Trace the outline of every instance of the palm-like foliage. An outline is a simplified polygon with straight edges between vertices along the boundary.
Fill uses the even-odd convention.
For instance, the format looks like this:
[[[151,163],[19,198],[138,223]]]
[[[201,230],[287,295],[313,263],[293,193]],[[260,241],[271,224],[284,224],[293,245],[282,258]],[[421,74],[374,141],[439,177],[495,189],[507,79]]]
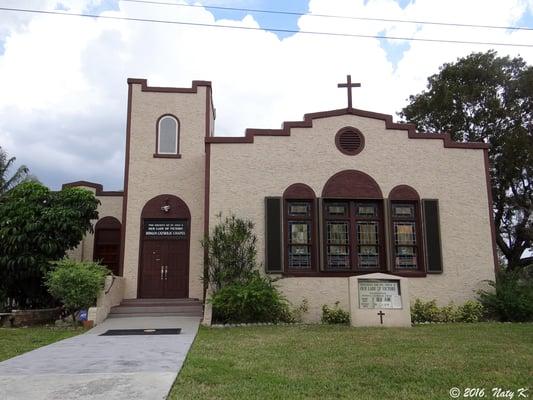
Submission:
[[[15,157],[8,158],[7,153],[0,146],[0,198],[4,197],[6,193],[22,182],[29,178],[29,169],[24,165],[20,166],[10,178],[8,175],[9,171],[13,164],[16,159]]]

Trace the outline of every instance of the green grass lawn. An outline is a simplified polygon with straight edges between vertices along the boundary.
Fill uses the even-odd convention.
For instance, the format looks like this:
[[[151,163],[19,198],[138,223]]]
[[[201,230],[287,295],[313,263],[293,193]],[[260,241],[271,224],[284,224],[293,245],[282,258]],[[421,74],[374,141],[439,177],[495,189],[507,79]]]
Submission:
[[[533,399],[533,324],[511,324],[481,323],[467,324],[425,325],[402,329],[356,328],[341,326],[275,326],[228,328],[201,328],[168,399],[322,399],[329,398],[372,399],[450,399],[449,388],[485,388],[485,398],[492,398],[492,387],[515,391],[523,387],[529,387],[528,397]]]
[[[34,349],[64,339],[77,335],[83,332],[84,328],[61,328],[40,326],[38,327],[16,328],[0,328],[0,361],[5,360]]]

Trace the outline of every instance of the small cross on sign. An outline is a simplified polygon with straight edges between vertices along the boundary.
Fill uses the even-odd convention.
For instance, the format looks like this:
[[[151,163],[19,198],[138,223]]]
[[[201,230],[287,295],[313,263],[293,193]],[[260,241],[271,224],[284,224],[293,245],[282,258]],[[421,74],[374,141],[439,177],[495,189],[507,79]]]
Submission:
[[[383,324],[383,317],[385,314],[381,309],[379,313],[376,314],[379,316],[380,316],[380,323]]]
[[[355,87],[361,87],[361,83],[352,83],[351,80],[351,75],[347,75],[347,83],[339,83],[338,86],[340,88],[347,88],[348,102],[348,108],[352,108],[352,88]]]

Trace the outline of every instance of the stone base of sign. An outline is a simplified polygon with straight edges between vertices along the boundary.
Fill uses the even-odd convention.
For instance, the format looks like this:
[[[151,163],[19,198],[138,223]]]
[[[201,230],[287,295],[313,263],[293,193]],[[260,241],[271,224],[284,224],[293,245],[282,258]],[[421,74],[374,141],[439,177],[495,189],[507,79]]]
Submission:
[[[381,326],[384,327],[411,327],[410,300],[409,294],[408,279],[403,277],[380,273],[373,273],[370,274],[349,277],[349,289],[350,309],[351,325],[359,327]],[[361,296],[360,289],[367,290],[369,283],[379,285],[382,283],[391,284],[393,281],[398,283],[400,299],[397,298],[393,300],[394,305],[389,305],[381,303],[374,307],[372,302],[368,303],[364,298],[365,303],[361,304]],[[363,293],[363,298],[365,297],[365,293]],[[397,308],[388,308],[393,306]]]

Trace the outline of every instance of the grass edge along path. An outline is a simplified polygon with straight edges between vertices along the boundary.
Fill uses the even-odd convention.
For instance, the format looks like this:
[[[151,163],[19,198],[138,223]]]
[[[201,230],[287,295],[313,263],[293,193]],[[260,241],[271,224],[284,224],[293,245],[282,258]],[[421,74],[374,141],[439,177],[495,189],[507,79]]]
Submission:
[[[13,328],[0,328],[0,362],[38,348],[61,340],[75,336],[86,331],[82,328],[45,326],[31,326],[33,327]]]

